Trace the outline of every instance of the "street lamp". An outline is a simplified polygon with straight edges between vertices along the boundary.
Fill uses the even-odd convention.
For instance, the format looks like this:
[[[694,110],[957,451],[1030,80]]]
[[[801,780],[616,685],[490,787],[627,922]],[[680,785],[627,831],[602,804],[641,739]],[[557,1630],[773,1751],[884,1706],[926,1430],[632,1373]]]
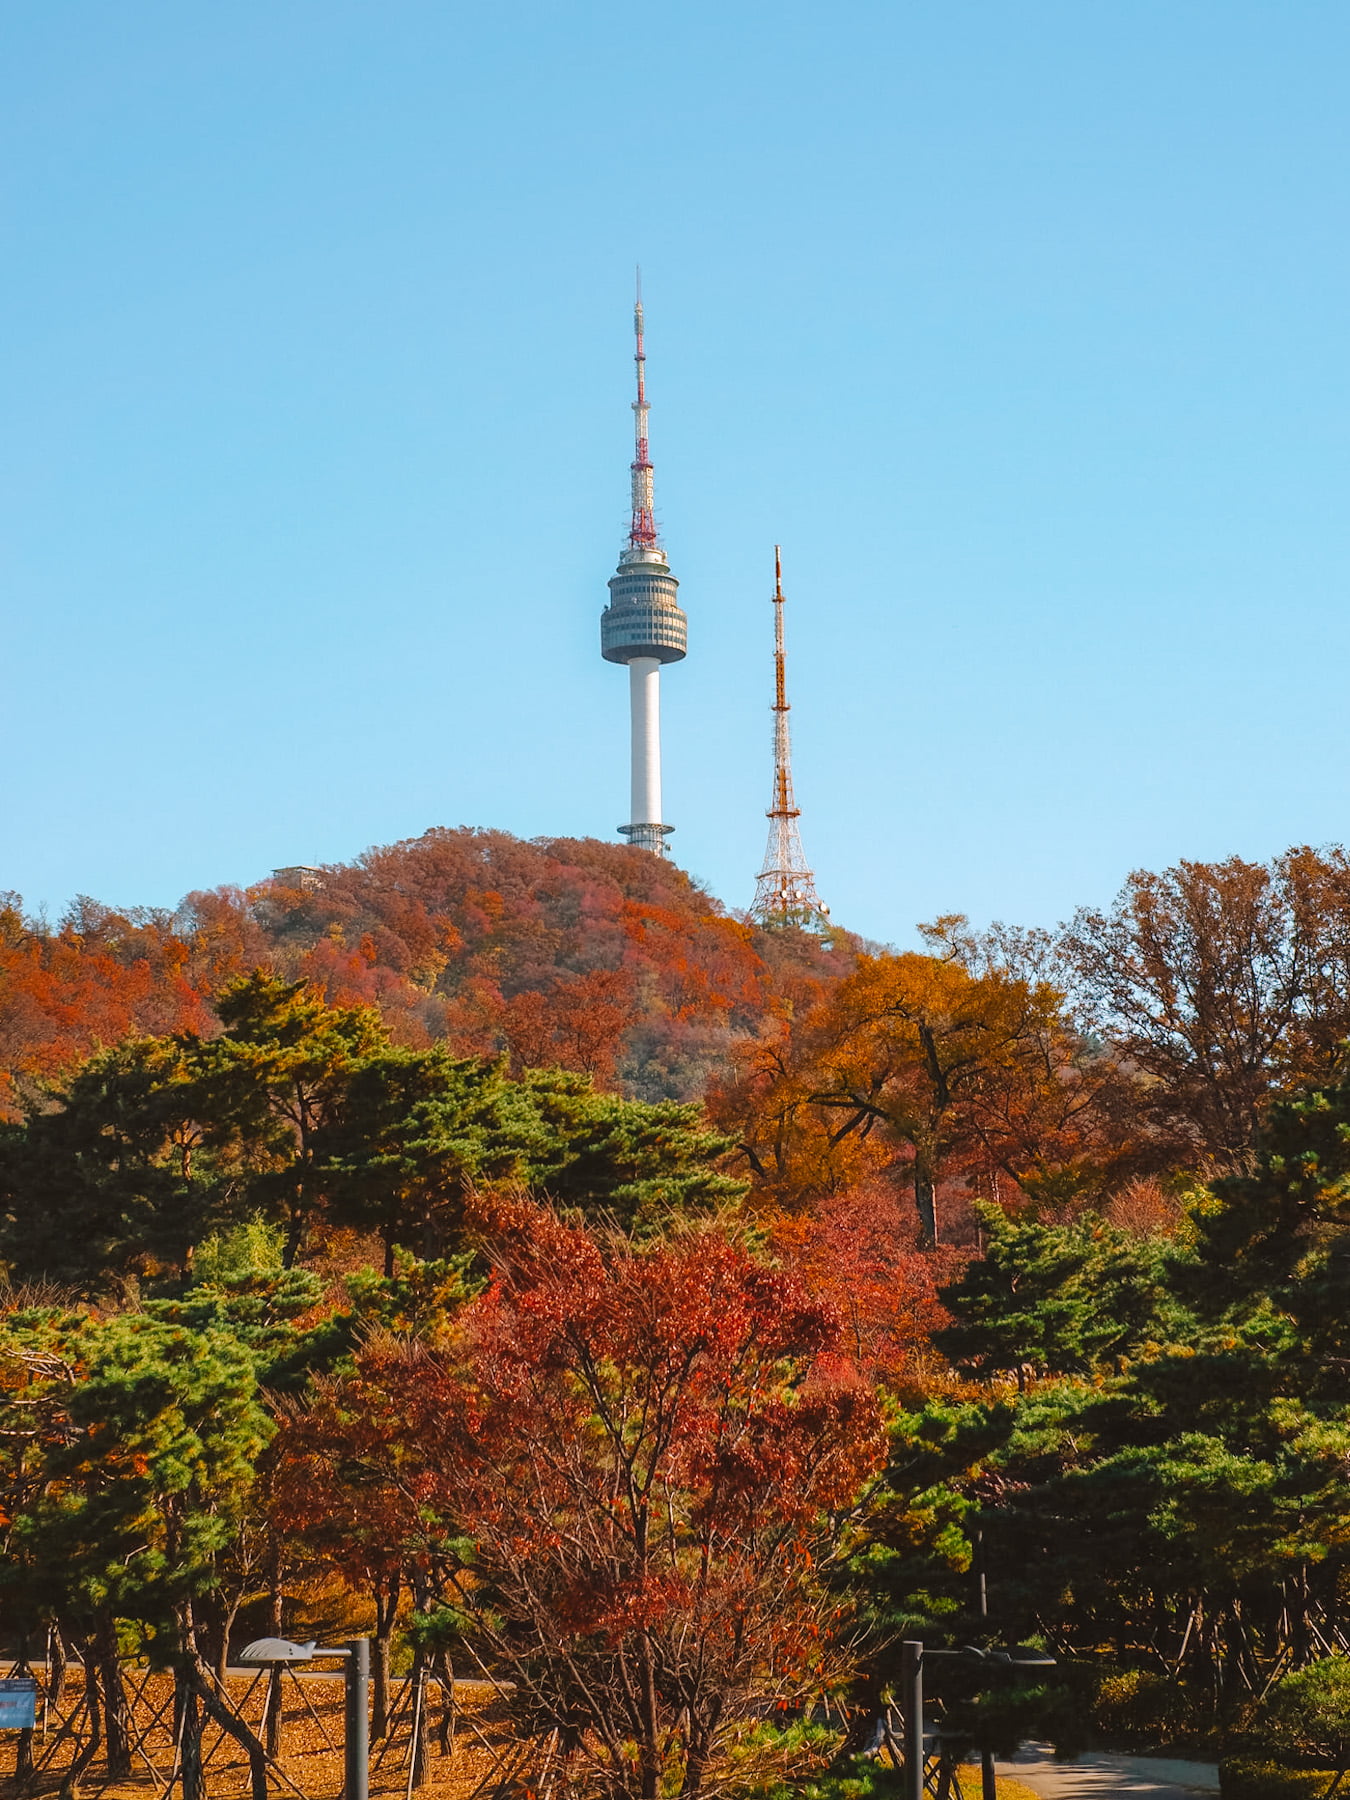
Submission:
[[[923,1693],[923,1663],[929,1657],[950,1657],[1012,1669],[1055,1666],[1056,1658],[1030,1645],[988,1650],[971,1644],[954,1649],[927,1649],[921,1640],[904,1640],[901,1645],[901,1703],[903,1718],[904,1800],[924,1800]],[[982,1800],[997,1800],[993,1753],[981,1750]]]
[[[344,1658],[344,1779],[343,1800],[369,1800],[369,1734],[368,1711],[369,1671],[369,1639],[356,1637],[345,1646],[325,1647],[312,1640],[302,1644],[276,1637],[266,1637],[250,1643],[239,1654],[237,1661],[245,1666],[279,1668],[329,1657]]]

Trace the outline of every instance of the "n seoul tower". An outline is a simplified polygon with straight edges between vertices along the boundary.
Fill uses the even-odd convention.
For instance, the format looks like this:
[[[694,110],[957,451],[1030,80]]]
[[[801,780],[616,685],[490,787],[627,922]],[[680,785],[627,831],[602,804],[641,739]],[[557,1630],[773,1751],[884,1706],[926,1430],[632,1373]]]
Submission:
[[[636,346],[635,455],[631,467],[631,518],[629,536],[616,573],[607,583],[611,597],[600,618],[602,658],[629,666],[631,718],[631,822],[616,828],[633,846],[666,855],[665,837],[675,828],[662,822],[659,679],[661,665],[684,659],[687,645],[687,620],[677,601],[678,582],[671,572],[655,524],[653,467],[650,461],[645,373],[644,319],[639,276],[634,316]]]

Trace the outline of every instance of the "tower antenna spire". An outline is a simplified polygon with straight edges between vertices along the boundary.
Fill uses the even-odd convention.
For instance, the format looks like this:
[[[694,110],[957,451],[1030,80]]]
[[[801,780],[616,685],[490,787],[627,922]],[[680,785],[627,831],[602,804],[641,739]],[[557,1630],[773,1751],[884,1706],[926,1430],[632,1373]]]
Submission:
[[[654,510],[654,473],[649,450],[649,405],[646,397],[644,322],[640,265],[636,271],[634,319],[636,386],[636,398],[633,404],[635,419],[635,453],[631,468],[631,518],[629,540],[629,549],[654,549],[659,545]]]
[[[773,596],[775,631],[774,768],[773,803],[767,813],[770,823],[768,841],[751,911],[764,924],[795,924],[819,931],[829,924],[829,909],[820,901],[801,842],[792,780],[789,721],[790,705],[786,696],[784,617],[785,598],[781,578],[781,547],[774,545],[775,587]]]

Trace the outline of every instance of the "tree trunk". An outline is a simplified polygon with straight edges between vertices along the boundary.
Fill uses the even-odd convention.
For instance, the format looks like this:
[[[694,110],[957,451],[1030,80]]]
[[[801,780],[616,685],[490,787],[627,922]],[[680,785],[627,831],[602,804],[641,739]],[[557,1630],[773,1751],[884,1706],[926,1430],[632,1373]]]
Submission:
[[[182,1800],[205,1800],[202,1764],[201,1724],[197,1692],[189,1666],[180,1665],[176,1671],[176,1732],[179,1748],[179,1765]]]
[[[1313,1635],[1309,1628],[1309,1588],[1307,1565],[1302,1565],[1296,1575],[1284,1585],[1294,1668],[1301,1668],[1316,1657]]]
[[[77,1751],[63,1779],[59,1792],[61,1800],[73,1800],[79,1791],[80,1781],[96,1757],[102,1744],[101,1714],[97,1682],[93,1675],[92,1652],[86,1667],[84,1705],[89,1717],[90,1737]]]
[[[300,1183],[288,1209],[289,1213],[287,1234],[283,1249],[283,1267],[287,1269],[294,1267],[303,1247],[306,1234],[306,1210],[304,1202],[303,1183]]]
[[[413,1790],[424,1786],[427,1775],[427,1752],[426,1703],[427,1671],[425,1652],[420,1645],[415,1652],[411,1678],[410,1757],[409,1788]]]
[[[441,1682],[444,1699],[438,1731],[438,1747],[441,1755],[453,1759],[457,1718],[457,1697],[453,1662],[449,1652],[443,1649],[437,1652],[436,1669]]]
[[[266,1752],[264,1746],[244,1721],[212,1687],[209,1675],[204,1665],[196,1664],[191,1671],[194,1690],[206,1712],[222,1730],[235,1739],[245,1751],[250,1764],[251,1800],[267,1800]]]
[[[195,1642],[209,1663],[219,1666],[222,1660],[222,1642],[223,1638],[221,1610],[217,1602],[217,1597],[215,1593],[198,1597],[194,1606]]]
[[[215,1666],[215,1670],[219,1686],[222,1691],[226,1689],[230,1643],[244,1595],[236,1590],[230,1601],[222,1606],[220,1610],[218,1649]]]
[[[282,1696],[283,1669],[279,1665],[269,1670],[263,1723],[266,1752],[273,1759],[279,1758],[281,1752]],[[273,1533],[269,1559],[269,1576],[270,1626],[272,1635],[281,1637],[283,1624],[283,1603],[280,1546],[279,1539]]]
[[[640,1763],[640,1788],[642,1800],[657,1800],[661,1774],[661,1750],[654,1656],[649,1638],[645,1634],[640,1640],[641,1662],[639,1700],[642,1735],[637,1747]]]
[[[681,1800],[696,1800],[702,1791],[714,1729],[706,1723],[696,1730],[692,1710],[687,1714],[685,1771],[680,1790]]]
[[[119,1662],[116,1620],[105,1610],[98,1619],[93,1644],[93,1664],[86,1672],[86,1679],[91,1682],[97,1680],[102,1694],[106,1749],[106,1765],[109,1782],[127,1780],[132,1772],[130,1724]]]
[[[372,1711],[371,1734],[372,1741],[383,1739],[389,1731],[389,1704],[392,1638],[395,1626],[401,1583],[396,1577],[388,1588],[377,1585],[375,1591],[376,1626],[373,1644],[374,1652],[372,1667]]]
[[[16,1783],[24,1783],[31,1777],[34,1768],[33,1745],[33,1728],[22,1728],[18,1735],[14,1773]]]
[[[200,1598],[194,1609],[198,1617],[197,1644],[206,1662],[213,1669],[222,1691],[226,1685],[230,1640],[244,1596],[237,1588],[227,1596],[219,1588],[207,1598],[205,1606]]]
[[[265,1746],[268,1756],[275,1760],[281,1755],[281,1730],[283,1711],[283,1700],[282,1685],[284,1670],[279,1666],[275,1666],[268,1672],[265,1706],[263,1722]]]
[[[935,1184],[933,1176],[922,1161],[916,1160],[914,1174],[914,1186],[916,1210],[918,1216],[920,1241],[924,1247],[935,1247],[938,1241],[938,1224],[936,1211]]]
[[[14,1776],[16,1783],[23,1783],[32,1775],[34,1765],[33,1750],[33,1729],[29,1727],[20,1728],[17,1741]],[[26,1632],[21,1635],[17,1662],[12,1672],[12,1676],[31,1679],[34,1675],[28,1658],[29,1640]]]

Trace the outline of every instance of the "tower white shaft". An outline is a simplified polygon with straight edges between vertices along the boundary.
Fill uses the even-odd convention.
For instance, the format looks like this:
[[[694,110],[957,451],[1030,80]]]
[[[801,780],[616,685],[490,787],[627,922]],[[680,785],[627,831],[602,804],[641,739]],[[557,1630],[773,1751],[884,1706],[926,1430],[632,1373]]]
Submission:
[[[662,814],[660,720],[660,661],[654,657],[637,657],[629,662],[631,715],[631,828],[659,826]]]

